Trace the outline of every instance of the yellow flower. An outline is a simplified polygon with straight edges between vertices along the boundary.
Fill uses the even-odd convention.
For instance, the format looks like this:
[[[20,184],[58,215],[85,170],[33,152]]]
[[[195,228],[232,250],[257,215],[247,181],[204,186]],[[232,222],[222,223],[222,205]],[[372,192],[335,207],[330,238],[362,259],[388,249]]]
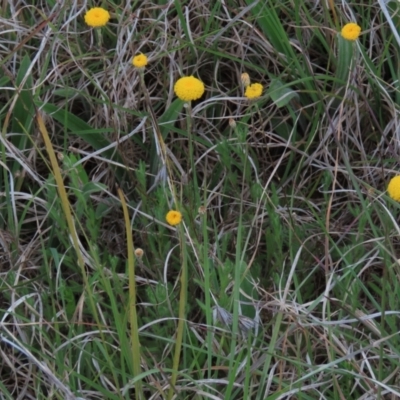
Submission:
[[[84,17],[86,24],[90,26],[91,27],[100,27],[105,26],[108,22],[110,18],[110,13],[106,10],[100,7],[95,7],[87,11]]]
[[[203,94],[205,89],[203,82],[196,78],[192,76],[183,77],[178,79],[174,86],[174,91],[178,98],[184,101],[188,101],[195,100],[199,99]]]
[[[400,202],[400,175],[397,175],[390,180],[387,190],[390,197],[394,200]]]
[[[134,56],[132,60],[132,63],[134,67],[139,68],[144,68],[148,63],[148,59],[146,55],[142,54],[137,54],[139,55]]]
[[[351,41],[355,41],[359,36],[361,32],[361,28],[358,24],[354,23],[348,23],[342,28],[341,32],[341,36],[345,39]]]
[[[260,97],[262,95],[263,87],[260,83],[255,83],[250,85],[246,88],[245,95],[248,99],[252,99]]]
[[[179,211],[173,210],[171,210],[167,213],[166,218],[167,223],[173,226],[178,225],[182,220],[182,215]]]

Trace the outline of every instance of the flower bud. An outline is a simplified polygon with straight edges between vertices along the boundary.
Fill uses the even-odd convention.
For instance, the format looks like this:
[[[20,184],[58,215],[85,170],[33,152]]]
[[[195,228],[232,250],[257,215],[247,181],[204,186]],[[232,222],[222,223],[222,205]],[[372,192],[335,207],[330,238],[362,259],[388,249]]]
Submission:
[[[200,215],[204,215],[206,213],[207,209],[205,206],[201,206],[198,208],[198,212]]]
[[[245,72],[241,74],[241,81],[243,86],[246,87],[250,85],[250,77],[248,73]]]
[[[141,260],[144,254],[144,250],[140,248],[136,248],[134,252],[136,257],[140,260],[140,258]]]

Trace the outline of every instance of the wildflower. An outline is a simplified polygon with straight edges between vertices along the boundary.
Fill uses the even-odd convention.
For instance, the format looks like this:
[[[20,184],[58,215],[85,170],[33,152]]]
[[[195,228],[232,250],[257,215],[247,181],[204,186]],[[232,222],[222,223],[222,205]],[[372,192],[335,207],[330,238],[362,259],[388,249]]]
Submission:
[[[144,254],[144,250],[140,248],[136,248],[134,251],[135,255],[139,260],[142,259],[142,258]]]
[[[146,55],[142,54],[138,54],[132,58],[132,63],[134,67],[139,68],[144,68],[148,63],[148,59]]]
[[[207,210],[206,206],[203,205],[198,208],[198,212],[201,216],[202,215],[206,214]]]
[[[361,28],[358,24],[354,23],[348,23],[342,28],[341,32],[341,36],[345,39],[351,41],[355,41],[359,36],[361,32]]]
[[[195,100],[199,99],[203,94],[205,89],[204,88],[204,84],[198,79],[192,76],[182,77],[182,78],[178,79],[174,86],[174,91],[178,98],[184,101],[188,101]]]
[[[387,190],[390,197],[394,200],[400,202],[400,175],[397,175],[390,180]]]
[[[263,90],[263,86],[259,83],[255,83],[250,85],[246,88],[245,95],[248,99],[252,99],[257,98],[261,96]]]
[[[110,13],[106,10],[100,7],[95,7],[87,11],[84,17],[86,24],[90,26],[91,27],[100,27],[105,26],[108,22],[110,18]]]
[[[249,86],[250,84],[250,78],[249,74],[245,72],[241,74],[241,80],[242,84],[245,88]]]
[[[181,222],[182,218],[182,214],[178,211],[175,210],[171,210],[167,213],[166,218],[167,223],[173,226],[177,225]]]

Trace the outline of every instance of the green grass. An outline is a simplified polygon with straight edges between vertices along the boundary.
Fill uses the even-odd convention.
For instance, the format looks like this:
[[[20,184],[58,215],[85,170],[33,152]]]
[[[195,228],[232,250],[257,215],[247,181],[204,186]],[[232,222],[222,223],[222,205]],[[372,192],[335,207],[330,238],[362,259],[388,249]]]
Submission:
[[[2,7],[3,28],[0,37],[1,207],[0,236],[0,399],[305,399],[388,399],[400,397],[399,363],[400,249],[399,204],[385,193],[389,179],[399,173],[399,75],[398,2],[360,2],[344,6],[335,2],[259,1],[148,1],[131,3],[115,1],[89,2],[88,7],[102,6],[111,12],[109,25],[95,30],[84,25],[85,10],[69,2],[5,3]],[[202,98],[187,106],[174,96],[174,82],[183,75],[194,75],[204,82],[206,90]],[[240,78],[243,72],[265,87],[261,99],[246,100]],[[350,20],[362,26],[362,34],[356,42],[346,42],[338,32]],[[140,51],[150,58],[145,70],[134,69],[130,59]],[[173,228],[164,219],[170,209],[181,211],[184,222]]]

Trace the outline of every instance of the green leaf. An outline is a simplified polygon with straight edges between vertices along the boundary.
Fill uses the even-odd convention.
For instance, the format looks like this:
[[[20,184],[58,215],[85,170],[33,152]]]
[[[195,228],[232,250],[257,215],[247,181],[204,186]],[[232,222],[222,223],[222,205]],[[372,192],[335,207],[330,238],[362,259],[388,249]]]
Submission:
[[[101,192],[107,189],[107,186],[98,182],[89,182],[83,186],[82,191],[83,195],[86,197],[87,197],[91,194]]]
[[[21,62],[16,81],[16,86],[20,89],[16,92],[17,100],[13,112],[14,118],[12,128],[14,132],[19,132],[23,133],[25,129],[28,133],[32,125],[33,118],[32,120],[33,111],[31,87],[32,87],[32,77],[30,73],[26,79],[26,77],[31,64],[31,61],[28,55],[25,55]],[[21,141],[22,143],[17,145],[20,150],[25,150],[26,137],[23,137]]]
[[[174,126],[177,120],[185,102],[177,98],[169,107],[164,113],[158,120],[158,123],[163,139],[165,139],[168,133],[172,130],[174,130]]]
[[[274,103],[280,108],[286,106],[294,98],[299,98],[298,94],[294,91],[284,85],[279,79],[275,79],[271,81],[269,89],[269,94]]]
[[[354,43],[345,39],[341,35],[337,35],[338,37],[338,68],[336,72],[336,77],[341,81],[340,84],[345,85],[348,79],[350,72],[351,63],[353,58],[353,51]]]
[[[7,75],[3,75],[5,76],[0,77],[0,87],[2,87],[4,89],[3,87],[8,84],[9,84],[10,80],[10,79]]]

